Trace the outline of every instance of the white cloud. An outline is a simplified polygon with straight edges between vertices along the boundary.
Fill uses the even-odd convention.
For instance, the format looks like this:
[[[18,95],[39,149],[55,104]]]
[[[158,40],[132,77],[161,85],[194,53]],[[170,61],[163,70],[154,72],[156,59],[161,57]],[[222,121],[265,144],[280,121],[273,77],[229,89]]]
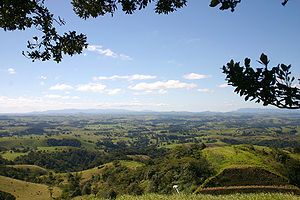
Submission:
[[[96,53],[109,57],[117,58],[118,56],[117,54],[110,49],[103,49],[103,46],[99,45],[88,45],[87,50],[92,52],[96,52]]]
[[[41,79],[40,84],[42,86],[46,85],[45,84],[45,80],[47,80],[47,76],[42,75],[39,77],[38,78],[40,81]]]
[[[122,54],[119,54],[110,49],[104,49],[103,46],[99,45],[88,45],[87,50],[88,51],[95,52],[101,55],[108,56],[106,57],[118,58],[122,60],[131,60],[133,59],[129,56],[121,53]]]
[[[230,86],[226,83],[220,85],[217,87],[222,88],[226,88]]]
[[[157,76],[150,75],[134,74],[132,75],[126,75],[122,76],[118,75],[108,76],[109,77],[105,76],[93,77],[94,82],[95,81],[108,80],[113,80],[122,79],[130,81],[139,80],[146,80],[155,79],[156,77]]]
[[[13,68],[9,68],[8,67],[7,72],[12,75],[16,74],[16,70]]]
[[[157,90],[178,89],[191,89],[197,87],[197,85],[195,84],[193,84],[181,82],[177,80],[169,80],[164,82],[160,81],[159,81],[151,83],[139,83],[133,86],[129,86],[130,89],[135,90],[144,90],[148,91]]]
[[[167,92],[167,90],[161,89],[157,92],[160,94],[166,94]]]
[[[52,90],[58,90],[62,91],[67,90],[71,90],[74,88],[70,85],[64,84],[57,84],[55,85],[50,87],[49,89]]]
[[[204,93],[212,93],[215,91],[208,88],[202,88],[197,90],[197,91]]]
[[[39,78],[39,79],[44,80],[48,79],[47,78],[47,76],[41,75]]]
[[[44,97],[52,99],[56,99],[61,98],[61,95],[49,94],[48,95],[44,95]]]
[[[75,89],[76,91],[85,92],[101,93],[105,93],[109,95],[115,95],[120,93],[121,91],[121,89],[106,89],[107,87],[106,85],[99,83],[89,83],[85,84],[80,84],[74,87],[70,85],[64,84],[57,84],[48,88],[51,90],[56,90],[65,91],[65,94],[69,94],[68,90],[70,90]],[[45,97],[55,99],[53,98],[68,99],[72,99],[71,96],[52,95],[48,95],[48,94],[43,97]]]
[[[134,60],[129,56],[124,54],[120,54],[119,56],[121,60]]]
[[[196,80],[203,79],[211,77],[210,75],[199,74],[195,73],[188,73],[190,74],[186,74],[182,77],[189,80]]]
[[[0,113],[20,113],[36,111],[41,111],[63,109],[83,109],[112,108],[110,109],[119,108],[126,108],[139,110],[140,109],[153,108],[160,107],[168,105],[166,104],[155,102],[141,102],[137,101],[119,102],[108,102],[88,101],[84,100],[78,101],[76,97],[64,97],[60,98],[60,96],[56,96],[49,94],[48,96],[40,97],[14,97],[0,96]],[[75,99],[71,102],[70,99]]]
[[[123,90],[119,89],[108,89],[104,91],[109,95],[114,95],[118,94]]]
[[[53,94],[48,94],[43,96],[46,98],[53,99],[81,99],[77,96],[65,96]]]
[[[97,50],[102,53],[99,54],[102,54],[106,56],[116,58],[118,55],[116,53],[109,49],[104,49],[106,50]]]
[[[147,75],[135,74],[133,75],[127,77],[129,78],[126,78],[130,81],[135,80],[146,80],[155,79],[156,77],[157,76]]]
[[[90,83],[86,84],[78,85],[76,88],[77,91],[86,92],[104,92],[104,91],[106,87],[107,86],[99,83]]]

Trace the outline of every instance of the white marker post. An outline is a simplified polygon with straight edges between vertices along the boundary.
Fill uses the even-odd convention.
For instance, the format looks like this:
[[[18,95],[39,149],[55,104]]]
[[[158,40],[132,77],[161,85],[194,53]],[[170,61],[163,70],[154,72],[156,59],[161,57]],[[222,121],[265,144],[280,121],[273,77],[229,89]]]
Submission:
[[[178,185],[173,185],[173,187],[176,191],[179,195]]]

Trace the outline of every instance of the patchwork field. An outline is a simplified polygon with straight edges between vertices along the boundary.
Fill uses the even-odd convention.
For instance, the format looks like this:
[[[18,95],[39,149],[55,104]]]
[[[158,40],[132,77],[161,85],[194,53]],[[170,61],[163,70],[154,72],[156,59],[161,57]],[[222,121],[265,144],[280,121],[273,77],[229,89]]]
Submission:
[[[280,192],[284,193],[289,192],[298,193],[300,184],[300,141],[299,126],[300,116],[282,116],[226,114],[220,115],[209,114],[205,115],[167,115],[110,115],[46,116],[37,117],[27,116],[9,116],[0,118],[0,165],[1,184],[0,191],[11,193],[18,199],[45,199],[50,198],[50,191],[53,186],[53,195],[60,196],[64,199],[84,199],[94,196],[99,199],[106,199],[116,196],[120,199],[215,199],[217,196],[201,195],[187,195],[193,193],[224,194],[253,192],[257,193]],[[251,194],[247,195],[239,195],[219,196],[220,198],[235,199],[297,199],[297,196],[280,194]],[[157,194],[174,194],[174,184],[184,195],[163,196]],[[143,196],[125,196],[123,195],[145,195]]]

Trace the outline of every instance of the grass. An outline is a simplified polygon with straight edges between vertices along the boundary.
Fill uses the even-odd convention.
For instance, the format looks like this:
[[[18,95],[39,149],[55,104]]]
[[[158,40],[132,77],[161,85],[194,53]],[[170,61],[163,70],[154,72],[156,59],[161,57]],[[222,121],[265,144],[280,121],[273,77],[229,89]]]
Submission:
[[[300,153],[294,153],[292,154],[288,154],[293,158],[299,160],[300,160]]]
[[[81,177],[81,183],[83,183],[91,179],[92,179],[93,176],[102,174],[103,170],[107,168],[112,166],[113,165],[112,162],[111,163],[107,163],[103,165],[99,166],[89,169],[77,172],[72,172],[73,174],[78,173]],[[139,162],[133,161],[128,161],[122,160],[121,159],[120,164],[130,169],[135,169],[138,167],[143,166],[143,164]],[[63,177],[65,182],[66,182],[67,178],[67,173],[56,173],[56,175],[59,175]]]
[[[37,200],[46,200],[51,199],[50,196],[49,190],[47,185],[31,183],[6,177],[2,176],[0,176],[0,190],[6,192],[13,194],[17,199],[18,200],[28,200],[32,199]],[[59,197],[61,193],[60,189],[54,186],[53,191],[53,197]]]
[[[246,167],[239,167],[227,168],[225,169],[220,173],[215,176],[208,179],[205,182],[201,187],[217,187],[238,186],[247,186],[258,185],[263,186],[284,185],[288,185],[288,181],[284,178],[268,171],[262,168],[256,167],[248,167],[244,166]]]
[[[255,166],[263,168],[276,173],[283,170],[282,166],[268,155],[263,155],[258,152],[263,149],[267,152],[269,151],[269,148],[265,147],[264,148],[255,146],[255,151],[250,150],[246,146],[242,145],[236,145],[234,146],[211,147],[203,150],[203,154],[211,164],[216,171],[219,172],[226,168],[232,167],[245,166]]]
[[[85,182],[91,179],[92,179],[93,176],[101,174],[103,170],[104,170],[106,166],[107,167],[111,165],[110,163],[107,164],[100,166],[85,170],[78,172],[81,176],[81,182]]]
[[[290,194],[272,193],[261,193],[259,194],[244,194],[222,195],[215,196],[211,195],[187,195],[183,194],[165,195],[151,194],[140,196],[127,196],[129,195],[122,196],[117,198],[117,200],[284,200],[300,200],[300,197],[295,195]],[[90,200],[98,200],[98,198],[90,198]]]
[[[19,169],[23,169],[27,170],[27,169],[34,172],[38,172],[40,173],[47,174],[48,172],[48,170],[42,167],[35,165],[31,165],[21,164],[19,165],[8,165],[6,166],[11,167]]]
[[[240,193],[244,194],[249,193],[279,193],[292,194],[299,195],[300,191],[297,187],[293,186],[265,186],[253,185],[251,186],[238,186],[222,187],[218,187],[206,188],[199,190],[201,191],[196,191],[195,195],[196,194],[204,194],[221,195],[236,194]]]
[[[9,149],[13,147],[18,147],[22,146],[27,147],[32,147],[45,146],[45,139],[42,138],[42,136],[31,136],[17,137],[13,136],[15,137],[6,137],[0,138],[0,146]]]
[[[37,147],[37,150],[40,152],[45,152],[49,153],[63,151],[63,150],[76,149],[75,147],[63,146],[52,146],[50,147]]]
[[[145,164],[138,162],[134,161],[130,161],[122,160],[120,161],[121,165],[122,165],[131,169],[135,169],[144,165]]]
[[[4,159],[11,160],[15,160],[18,156],[27,155],[27,153],[23,153],[10,151],[7,151],[1,154],[1,155]]]

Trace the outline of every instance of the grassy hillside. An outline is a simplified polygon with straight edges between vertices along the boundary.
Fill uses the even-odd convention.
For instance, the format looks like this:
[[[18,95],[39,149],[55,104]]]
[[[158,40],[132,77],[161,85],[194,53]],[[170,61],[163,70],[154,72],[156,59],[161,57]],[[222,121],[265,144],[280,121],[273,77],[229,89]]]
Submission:
[[[231,168],[227,168],[225,169],[220,173],[213,177],[208,179],[203,185],[203,187],[217,187],[238,186],[249,186],[253,185],[270,186],[275,185],[279,186],[284,185],[288,185],[288,180],[284,178],[259,167],[235,167]]]
[[[18,156],[27,155],[27,153],[16,152],[12,151],[5,151],[7,152],[2,152],[1,155],[4,159],[11,160],[11,161],[18,157]]]
[[[93,176],[100,175],[104,172],[102,171],[114,165],[110,162],[103,165],[99,166],[89,169],[77,172],[72,172],[72,174],[78,173],[80,176],[81,177],[80,182],[83,183],[91,179],[92,179]],[[139,162],[133,161],[129,161],[121,160],[120,163],[121,165],[130,169],[135,169],[138,167],[143,166],[143,164]],[[56,173],[56,176],[61,176],[64,180],[66,183],[67,179],[67,173]]]
[[[94,193],[102,197],[111,193],[136,195],[149,193],[168,194],[174,194],[173,185],[178,185],[179,191],[186,194],[195,192],[200,186],[206,183],[205,189],[229,187],[268,187],[274,188],[288,185],[286,179],[293,185],[299,185],[300,158],[299,149],[300,135],[299,116],[273,116],[211,115],[157,115],[133,116],[125,115],[107,116],[109,115],[85,116],[35,116],[21,117],[8,116],[0,120],[0,160],[2,164],[2,175],[13,178],[38,183],[52,184],[56,186],[64,186],[64,195],[71,197]],[[32,196],[45,191],[45,199],[48,188],[44,185],[27,183],[7,178],[2,178],[1,187],[8,191],[14,190],[20,197],[22,192],[34,194],[25,194],[26,199],[38,199]],[[175,199],[179,196],[165,196],[149,195],[145,198],[162,199]],[[180,199],[198,198],[199,196],[184,196]],[[1,156],[14,161],[7,161]],[[204,200],[210,196],[203,196]],[[30,186],[34,189],[25,189]],[[263,199],[257,196],[252,198]],[[235,192],[241,192],[238,188]],[[143,199],[140,195],[137,199]],[[24,189],[20,188],[23,183]]]
[[[10,149],[10,148],[14,147],[18,147],[22,146],[27,147],[34,147],[45,146],[45,138],[44,140],[43,136],[30,138],[29,136],[25,137],[4,137],[0,138],[0,146],[3,147]]]
[[[244,194],[224,195],[220,196],[204,195],[183,195],[185,194],[179,195],[162,195],[152,194],[141,196],[122,196],[117,198],[117,200],[171,200],[169,199],[176,200],[283,200],[281,199],[288,200],[299,200],[300,198],[299,196],[297,196],[289,194],[279,194],[281,193],[275,194],[266,194],[262,193],[260,194]],[[97,200],[97,198],[90,198],[90,200]]]
[[[92,176],[101,174],[105,168],[113,166],[112,165],[112,163],[107,163],[107,164],[93,168],[86,170],[84,170],[78,173],[81,175],[81,182],[84,182],[91,179],[92,177]],[[125,161],[121,160],[120,163],[121,165],[130,169],[136,169],[138,167],[142,166],[143,164],[138,162],[132,161]]]
[[[203,154],[217,172],[220,172],[226,168],[232,167],[247,166],[255,166],[263,168],[275,173],[284,175],[284,169],[283,165],[276,161],[270,154],[271,150],[267,147],[254,146],[244,145],[235,145],[233,146],[212,147],[202,150]]]
[[[195,194],[201,194],[220,195],[239,194],[247,194],[251,193],[252,194],[257,193],[255,194],[266,193],[282,193],[300,195],[300,189],[294,186],[265,186],[253,185],[251,186],[235,186],[223,187],[219,187],[205,188],[195,192]]]
[[[13,195],[18,199],[16,200],[27,200],[31,199],[38,200],[44,200],[51,199],[49,191],[48,186],[41,184],[36,184],[23,181],[10,178],[2,176],[0,176],[0,191],[3,191],[9,193]],[[53,197],[57,197],[61,194],[61,190],[59,188],[55,187],[53,190]]]
[[[18,165],[8,165],[6,166],[11,167],[19,169],[29,170],[29,171],[41,173],[46,174],[48,173],[48,170],[42,167],[35,165],[28,165],[24,164],[20,164]]]

